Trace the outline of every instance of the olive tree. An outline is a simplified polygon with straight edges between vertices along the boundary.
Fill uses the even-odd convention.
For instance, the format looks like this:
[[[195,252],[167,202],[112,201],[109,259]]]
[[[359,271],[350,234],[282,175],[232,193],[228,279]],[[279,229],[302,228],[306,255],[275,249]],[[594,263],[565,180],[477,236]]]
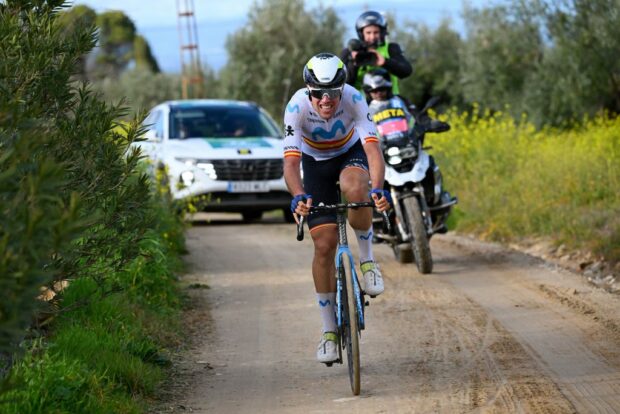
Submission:
[[[297,89],[303,85],[302,76],[303,65],[315,54],[322,52],[330,52],[338,54],[343,43],[344,26],[332,8],[319,8],[312,11],[307,11],[303,0],[266,0],[260,3],[255,3],[249,13],[247,26],[228,37],[226,45],[230,59],[221,72],[221,88],[220,95],[236,99],[242,99],[255,101],[266,108],[274,117],[279,118],[287,101]]]

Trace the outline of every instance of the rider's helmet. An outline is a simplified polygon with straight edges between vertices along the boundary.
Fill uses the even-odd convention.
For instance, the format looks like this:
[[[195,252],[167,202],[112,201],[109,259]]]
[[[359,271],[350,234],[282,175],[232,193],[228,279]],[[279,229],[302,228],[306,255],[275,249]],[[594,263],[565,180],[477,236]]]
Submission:
[[[325,89],[335,89],[342,88],[346,82],[347,74],[344,64],[336,55],[329,53],[319,53],[311,58],[304,67],[303,72],[304,83],[310,88]]]
[[[380,27],[380,32],[381,44],[385,44],[385,38],[387,34],[387,22],[385,18],[378,12],[374,11],[366,11],[357,18],[355,26],[359,40],[364,41],[363,30],[366,27],[372,25]]]
[[[391,91],[392,87],[392,84],[389,72],[383,68],[379,68],[370,71],[365,74],[363,78],[363,83],[362,87],[364,92],[368,93],[373,90],[380,89],[386,89]]]

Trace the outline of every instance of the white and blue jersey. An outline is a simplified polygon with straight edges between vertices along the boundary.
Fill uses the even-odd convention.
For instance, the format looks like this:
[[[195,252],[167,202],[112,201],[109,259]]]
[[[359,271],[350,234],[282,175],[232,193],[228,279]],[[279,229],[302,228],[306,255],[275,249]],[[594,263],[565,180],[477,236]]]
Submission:
[[[362,145],[371,142],[378,142],[376,129],[371,119],[368,106],[363,95],[352,86],[345,84],[339,104],[333,116],[326,120],[320,117],[318,113],[313,108],[306,88],[302,88],[295,93],[289,102],[285,110],[284,121],[285,128],[284,157],[301,157],[302,153],[312,156],[315,160],[320,161],[330,159],[345,153],[357,142],[361,139]]]

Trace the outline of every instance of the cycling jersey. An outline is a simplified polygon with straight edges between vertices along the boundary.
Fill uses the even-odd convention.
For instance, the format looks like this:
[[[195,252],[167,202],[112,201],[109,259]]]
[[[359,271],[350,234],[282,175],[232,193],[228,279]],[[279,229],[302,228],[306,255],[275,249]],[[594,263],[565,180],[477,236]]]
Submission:
[[[285,110],[284,122],[285,126],[284,157],[301,157],[302,152],[313,157],[317,161],[327,160],[338,156],[346,152],[359,140],[364,144],[370,142],[378,142],[376,129],[370,117],[368,106],[363,95],[350,85],[344,85],[342,96],[334,114],[330,119],[324,120],[313,108],[306,88],[298,90],[290,100]]]

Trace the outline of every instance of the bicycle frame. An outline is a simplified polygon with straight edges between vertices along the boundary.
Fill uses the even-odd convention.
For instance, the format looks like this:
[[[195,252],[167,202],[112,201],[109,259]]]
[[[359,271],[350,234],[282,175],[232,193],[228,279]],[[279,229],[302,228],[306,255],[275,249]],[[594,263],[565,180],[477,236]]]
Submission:
[[[365,326],[364,317],[364,308],[366,303],[363,297],[364,293],[360,286],[353,256],[349,248],[347,239],[346,212],[348,208],[369,207],[374,207],[374,202],[360,202],[343,204],[313,206],[310,211],[324,211],[335,212],[337,217],[338,245],[336,255],[336,319],[338,334],[338,359],[332,362],[326,362],[326,366],[331,366],[334,362],[343,363],[342,350],[346,348],[351,388],[355,396],[360,394],[360,365],[359,338]],[[303,231],[304,217],[301,217],[297,227],[297,240],[303,240]],[[389,226],[388,214],[382,212],[384,223]],[[350,283],[344,278],[350,268]],[[344,314],[345,310],[348,310],[348,321]],[[353,315],[357,315],[356,319],[351,319]],[[344,298],[344,291],[348,293]]]
[[[336,255],[336,306],[337,325],[340,330],[343,326],[342,313],[343,305],[342,290],[342,284],[346,282],[342,279],[342,275],[340,270],[343,266],[342,261],[345,254],[350,262],[352,273],[352,284],[354,288],[353,294],[355,295],[359,327],[360,331],[365,328],[364,317],[364,307],[362,301],[361,289],[357,275],[354,259],[348,245],[346,230],[346,221],[343,213],[338,212],[337,218],[338,232],[338,249]]]

